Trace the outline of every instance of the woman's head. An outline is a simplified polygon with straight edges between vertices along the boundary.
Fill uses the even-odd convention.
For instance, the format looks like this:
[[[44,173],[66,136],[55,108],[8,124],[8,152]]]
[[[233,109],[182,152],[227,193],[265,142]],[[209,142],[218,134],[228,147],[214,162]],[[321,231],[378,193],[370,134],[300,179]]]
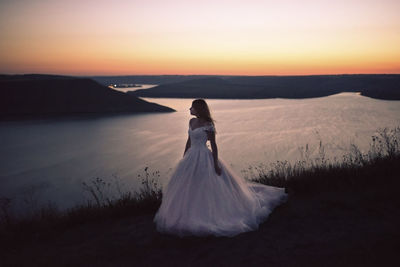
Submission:
[[[191,114],[196,116],[197,117],[205,120],[209,122],[214,123],[214,120],[212,119],[210,111],[208,106],[204,99],[197,99],[192,102],[192,107],[190,108]]]

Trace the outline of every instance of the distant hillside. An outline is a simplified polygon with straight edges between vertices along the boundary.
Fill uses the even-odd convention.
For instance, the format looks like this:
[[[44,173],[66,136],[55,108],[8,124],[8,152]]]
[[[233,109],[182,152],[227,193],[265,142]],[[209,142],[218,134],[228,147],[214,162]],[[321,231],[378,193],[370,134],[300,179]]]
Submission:
[[[117,84],[163,84],[174,83],[200,78],[211,77],[214,75],[127,75],[125,76],[89,76],[86,78],[90,78],[104,85]]]
[[[199,97],[206,98],[262,99],[263,98],[302,98],[321,97],[343,92],[361,92],[362,95],[380,99],[400,100],[400,75],[396,74],[391,75],[381,74],[356,74],[354,75],[323,75],[301,76],[225,76],[203,77],[176,83],[164,84],[148,89],[141,89],[136,91],[128,92],[128,94],[145,97],[197,98]]]
[[[0,118],[26,116],[59,115],[89,113],[141,112],[170,112],[175,110],[156,104],[147,102],[136,97],[103,86],[92,80],[87,78],[78,78],[65,76],[41,75],[0,75]]]

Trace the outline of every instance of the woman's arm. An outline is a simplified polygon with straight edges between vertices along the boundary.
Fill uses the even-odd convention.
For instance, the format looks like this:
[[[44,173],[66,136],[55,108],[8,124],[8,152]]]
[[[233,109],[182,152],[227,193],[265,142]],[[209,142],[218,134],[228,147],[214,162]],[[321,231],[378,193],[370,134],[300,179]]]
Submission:
[[[209,141],[210,140],[212,151],[213,156],[214,160],[214,164],[215,170],[218,175],[221,175],[221,170],[218,164],[218,150],[215,139],[215,132],[213,131],[207,131],[208,137]]]
[[[190,148],[191,144],[190,135],[188,135],[188,137],[185,148],[183,156],[185,155],[187,150]],[[191,118],[189,122],[189,128],[191,128],[192,123],[195,119],[196,118]]]
[[[185,155],[186,151],[190,148],[191,144],[190,136],[188,136],[188,137],[185,148],[183,156]]]

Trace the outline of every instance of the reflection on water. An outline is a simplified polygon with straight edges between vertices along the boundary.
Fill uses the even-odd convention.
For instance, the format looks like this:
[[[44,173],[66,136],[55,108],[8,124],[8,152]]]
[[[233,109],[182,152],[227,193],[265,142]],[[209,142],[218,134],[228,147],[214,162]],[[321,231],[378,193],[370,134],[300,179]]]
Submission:
[[[3,150],[0,154],[0,196],[14,197],[21,196],[40,199],[42,203],[49,199],[55,201],[62,209],[83,202],[87,198],[82,189],[82,180],[87,182],[97,177],[112,181],[113,175],[117,176],[125,189],[135,190],[140,184],[137,177],[147,165],[152,172],[158,169],[161,173],[161,183],[166,183],[171,170],[182,157],[187,137],[188,123],[190,118],[189,109],[192,99],[169,99],[145,98],[145,100],[174,108],[178,112],[161,114],[122,115],[99,118],[5,122],[0,122],[0,146]],[[219,155],[238,172],[258,163],[270,163],[280,160],[294,161],[300,158],[299,147],[309,144],[314,154],[318,153],[317,146],[321,139],[324,144],[329,157],[339,156],[346,152],[350,143],[355,143],[365,150],[369,148],[370,136],[380,127],[393,127],[400,124],[400,101],[389,101],[377,100],[361,96],[354,93],[344,93],[328,97],[298,100],[285,99],[249,100],[208,100],[216,124]],[[31,193],[33,187],[37,193]]]
[[[111,89],[119,91],[123,92],[134,91],[141,89],[149,89],[154,87],[158,85],[156,84],[135,84],[140,86],[138,87],[122,87],[113,88]]]

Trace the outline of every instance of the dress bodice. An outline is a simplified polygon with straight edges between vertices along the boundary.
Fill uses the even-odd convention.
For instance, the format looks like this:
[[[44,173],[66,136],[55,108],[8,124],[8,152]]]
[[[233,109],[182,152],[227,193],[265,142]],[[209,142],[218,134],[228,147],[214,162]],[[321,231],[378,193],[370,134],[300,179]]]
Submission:
[[[206,143],[208,138],[206,130],[207,131],[215,131],[214,126],[210,125],[205,125],[207,126],[202,126],[194,129],[193,131],[190,126],[188,131],[191,141],[191,147],[206,147]]]

